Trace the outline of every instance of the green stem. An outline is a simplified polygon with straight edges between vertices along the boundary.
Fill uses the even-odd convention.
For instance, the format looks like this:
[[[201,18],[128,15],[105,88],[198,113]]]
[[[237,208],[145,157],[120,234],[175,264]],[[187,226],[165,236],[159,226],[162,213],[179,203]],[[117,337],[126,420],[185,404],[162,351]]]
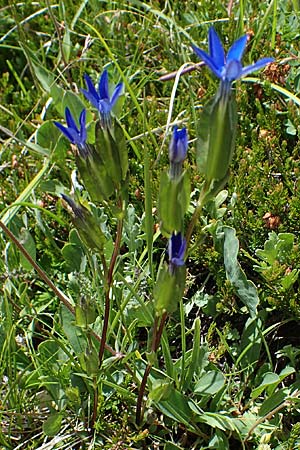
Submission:
[[[110,305],[110,293],[113,282],[113,274],[116,262],[120,247],[122,235],[123,223],[123,217],[118,221],[115,244],[109,267],[107,272],[107,276],[105,292],[105,306],[103,323],[103,327],[101,341],[99,351],[99,369],[101,366],[105,347],[108,325],[109,321]],[[106,272],[106,265],[105,263],[104,268]]]
[[[207,187],[208,187],[207,183],[205,183],[200,193],[199,199],[198,201],[191,220],[189,224],[186,236],[187,248],[188,248],[195,225],[198,220],[203,208],[205,196],[207,192]]]

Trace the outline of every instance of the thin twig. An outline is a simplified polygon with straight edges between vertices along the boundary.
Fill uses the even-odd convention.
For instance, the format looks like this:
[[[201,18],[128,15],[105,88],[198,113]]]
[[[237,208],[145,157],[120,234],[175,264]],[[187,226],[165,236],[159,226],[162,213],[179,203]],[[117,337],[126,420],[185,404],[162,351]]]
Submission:
[[[265,421],[268,420],[277,413],[281,410],[288,406],[292,403],[292,399],[287,399],[289,400],[286,400],[264,416],[258,419],[251,428],[248,433],[244,441],[245,443],[249,438],[250,436],[253,432],[256,427]],[[291,396],[293,398],[298,398],[299,396],[300,391],[296,390]]]
[[[136,424],[139,426],[143,418],[142,403],[147,382],[151,369],[153,365],[149,362],[145,370],[139,391],[138,396],[136,408]],[[156,316],[154,321],[153,330],[152,343],[151,348],[151,352],[156,353],[159,346],[165,322],[168,315],[166,311],[162,316],[159,325],[158,323],[158,319]]]
[[[202,62],[197,63],[183,69],[181,72],[180,76],[181,76],[192,71],[197,70],[202,67],[205,63],[201,61]],[[172,79],[176,78],[177,72],[179,71],[175,71],[164,75],[159,78],[159,81],[168,81]]]

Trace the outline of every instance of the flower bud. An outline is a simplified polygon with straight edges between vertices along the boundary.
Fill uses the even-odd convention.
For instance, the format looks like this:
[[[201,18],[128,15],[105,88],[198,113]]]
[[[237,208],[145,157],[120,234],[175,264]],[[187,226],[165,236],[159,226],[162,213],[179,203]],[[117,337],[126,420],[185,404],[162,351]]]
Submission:
[[[80,238],[87,248],[88,248],[102,252],[104,244],[106,240],[104,235],[96,219],[88,209],[81,204],[76,204],[73,199],[62,193],[62,198],[67,202],[70,207],[72,211],[73,217],[73,223],[79,234]]]
[[[174,178],[178,177],[181,173],[182,167],[183,162],[186,157],[188,145],[188,136],[186,128],[179,130],[177,126],[174,126],[172,138],[169,147],[170,172],[170,178]]]

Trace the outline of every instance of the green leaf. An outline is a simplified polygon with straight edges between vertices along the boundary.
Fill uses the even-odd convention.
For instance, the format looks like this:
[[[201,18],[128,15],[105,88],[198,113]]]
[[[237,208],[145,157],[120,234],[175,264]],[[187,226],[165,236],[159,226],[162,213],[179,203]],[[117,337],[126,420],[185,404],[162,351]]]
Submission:
[[[225,381],[225,379],[223,375],[220,371],[216,370],[212,370],[205,373],[204,374],[198,381],[195,386],[194,391],[196,393],[198,393],[202,395],[213,395],[217,393],[224,385]]]
[[[154,401],[155,402],[159,402],[159,401],[168,399],[172,390],[172,385],[170,381],[166,380],[162,380],[156,379],[158,380],[154,380],[151,390],[149,392],[149,399]]]
[[[215,429],[216,428],[221,430],[226,431],[228,430],[233,431],[236,429],[235,424],[232,418],[224,415],[223,414],[206,412],[202,414],[200,414],[197,418],[197,420],[202,423],[208,424],[211,428]]]
[[[220,430],[216,429],[212,438],[209,443],[208,448],[210,449],[225,450],[229,450],[229,443],[227,438],[225,434]]]
[[[48,180],[44,180],[40,183],[40,187],[41,191],[42,191],[56,195],[58,197],[63,193],[68,193],[69,191],[59,180],[55,179],[46,179]]]
[[[207,181],[218,180],[223,180],[228,171],[235,147],[235,139],[237,123],[237,117],[235,97],[232,94],[229,98],[225,98],[218,91],[214,98],[207,103],[204,107],[201,114],[197,134],[197,152],[196,159],[199,171],[205,175]]]
[[[36,248],[34,240],[30,233],[27,229],[23,228],[20,233],[18,237],[18,238],[20,242],[25,248],[34,261],[36,260]],[[24,253],[20,253],[20,261],[22,265],[25,270],[29,271],[33,270],[33,268],[31,264],[23,254]]]
[[[246,305],[251,317],[254,317],[257,313],[257,307],[259,303],[259,299],[256,287],[252,281],[248,280],[237,259],[239,248],[239,242],[237,238],[235,229],[225,226],[221,228],[224,233],[224,263],[227,277],[235,289],[238,296],[242,302]]]
[[[271,387],[275,387],[280,381],[280,379],[278,375],[274,373],[270,372],[268,372],[264,374],[263,379],[260,385],[251,392],[251,397],[254,399],[258,397],[264,390],[271,386]]]
[[[62,413],[52,413],[43,424],[43,431],[45,435],[50,437],[55,436],[58,434],[61,428],[62,421],[63,417],[64,417]]]
[[[169,392],[169,398],[166,400],[162,400],[158,402],[158,406],[162,413],[166,415],[177,422],[181,423],[187,426],[189,429],[194,428],[192,425],[192,417],[193,415],[188,403],[188,399],[182,394],[173,388]]]
[[[48,365],[48,364],[53,365],[54,368],[58,369],[60,366],[60,362],[63,358],[65,360],[67,356],[62,350],[55,340],[51,339],[49,339],[39,344],[38,349],[41,359],[44,363]]]
[[[68,26],[66,26],[65,29],[65,31],[62,42],[62,48],[65,62],[67,62],[68,63],[70,59],[71,47],[72,45],[70,35],[70,31]]]
[[[61,162],[65,160],[66,154],[70,146],[68,141],[63,136],[59,129],[54,125],[53,121],[44,121],[38,129],[36,135],[37,139],[37,143],[41,148],[45,149],[50,154],[51,153],[52,162],[56,161]]]
[[[294,245],[294,235],[291,233],[279,233],[278,236],[275,232],[271,232],[268,237],[270,238],[264,243],[264,249],[259,249],[256,251],[256,255],[271,266],[277,261],[282,264],[288,263],[292,253]]]
[[[249,318],[246,323],[243,332],[241,339],[241,344],[238,353],[239,355],[236,361],[236,365],[241,364],[241,368],[248,368],[256,363],[258,360],[260,353],[262,338],[262,322],[261,318],[257,318],[251,319]]]
[[[70,344],[75,354],[79,354],[83,352],[86,347],[87,340],[86,335],[82,332],[80,328],[76,327],[74,316],[64,305],[60,305],[60,318],[61,322],[64,332],[67,337]]]
[[[82,247],[83,246],[75,245],[70,243],[66,243],[68,244],[65,244],[61,251],[64,258],[67,264],[67,267],[69,271],[75,271],[80,272],[82,259],[84,257],[84,253]]]
[[[164,235],[168,237],[175,231],[182,231],[183,229],[184,217],[189,207],[190,195],[190,182],[188,173],[184,172],[178,179],[170,179],[168,172],[162,172],[160,180],[160,188],[158,202],[158,208],[161,230]]]
[[[191,359],[187,372],[184,383],[184,387],[185,389],[189,389],[192,380],[194,375],[198,372],[201,366],[202,361],[200,361],[201,352],[200,333],[201,323],[199,318],[196,318],[194,324],[194,332],[193,345]]]
[[[31,65],[33,68],[36,76],[40,83],[42,87],[46,92],[50,93],[51,87],[54,82],[54,75],[49,71],[44,68],[39,62],[35,62],[31,59]]]
[[[265,416],[266,415],[274,409],[286,401],[287,398],[289,393],[289,389],[287,388],[282,388],[266,399],[263,403],[258,413],[261,417]]]
[[[175,267],[174,271],[175,272],[171,274],[167,266],[165,264],[159,271],[157,282],[154,287],[154,291],[155,309],[157,315],[160,316],[165,312],[172,313],[176,310],[181,299],[183,295],[185,286],[186,270],[185,266]]]
[[[72,115],[77,121],[78,125],[80,124],[78,122],[80,114],[85,107],[84,103],[81,100],[79,96],[74,93],[70,91],[66,91],[64,94],[63,99],[62,106],[63,104],[63,111],[65,112],[66,107],[68,107]]]
[[[62,118],[64,116],[63,99],[66,91],[55,83],[54,82],[51,86],[50,90],[50,94],[53,99],[54,104],[56,109]]]

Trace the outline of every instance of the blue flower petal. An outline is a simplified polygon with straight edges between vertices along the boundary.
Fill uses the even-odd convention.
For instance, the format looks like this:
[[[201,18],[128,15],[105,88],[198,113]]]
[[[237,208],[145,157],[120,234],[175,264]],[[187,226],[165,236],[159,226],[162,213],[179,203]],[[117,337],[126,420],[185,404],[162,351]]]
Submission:
[[[93,94],[92,94],[84,89],[80,89],[80,90],[89,102],[96,108],[98,108],[98,94],[96,98]]]
[[[225,63],[225,55],[224,50],[222,44],[218,35],[213,27],[212,26],[209,30],[208,40],[209,44],[209,51],[211,59],[213,60],[216,66],[216,67],[221,68]]]
[[[106,69],[105,69],[102,74],[99,81],[99,86],[98,88],[99,96],[101,100],[108,100],[109,98],[109,94],[108,77],[108,73]]]
[[[235,41],[228,51],[227,58],[226,57],[227,64],[231,62],[230,61],[234,60],[241,61],[244,52],[246,47],[247,41],[247,35],[244,35]]]
[[[255,63],[251,65],[247,66],[242,69],[242,73],[241,76],[243,77],[255,71],[259,70],[263,68],[268,64],[274,61],[274,59],[272,58],[262,58]]]
[[[80,115],[79,121],[80,123],[80,131],[81,143],[85,143],[87,138],[86,121],[86,111],[87,110],[83,109]]]
[[[223,68],[218,67],[211,57],[205,52],[201,49],[197,47],[194,45],[192,45],[192,47],[194,51],[200,59],[202,59],[205,63],[219,79],[221,76],[221,69]]]
[[[123,83],[121,82],[122,83],[118,83],[113,93],[110,101],[111,107],[112,108],[118,99],[121,94],[123,87]]]
[[[59,129],[67,138],[71,143],[74,143],[73,135],[69,132],[68,128],[64,127],[61,123],[55,121],[54,123]]]
[[[73,129],[73,130],[77,131],[78,134],[79,132],[76,122],[74,120],[69,108],[67,107],[66,106],[65,113],[66,121],[69,128]]]
[[[90,77],[86,74],[85,73],[84,78],[89,94],[91,95],[95,98],[98,98],[98,94],[92,81]]]

